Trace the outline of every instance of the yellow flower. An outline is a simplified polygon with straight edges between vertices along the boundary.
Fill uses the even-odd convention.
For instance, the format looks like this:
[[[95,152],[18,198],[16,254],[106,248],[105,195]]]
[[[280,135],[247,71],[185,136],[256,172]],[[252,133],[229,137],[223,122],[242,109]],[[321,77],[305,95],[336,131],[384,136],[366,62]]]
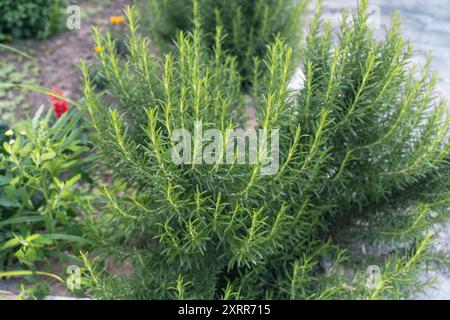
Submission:
[[[10,137],[14,135],[14,133],[11,129],[9,130],[4,133],[6,135],[4,136]]]
[[[95,52],[98,54],[102,53],[103,51],[104,53],[104,48],[100,46],[98,46],[95,48]]]
[[[126,20],[127,19],[123,16],[111,16],[110,19],[111,23],[115,25],[116,24],[120,24],[125,22]]]
[[[9,144],[12,145],[15,143],[15,140],[13,139],[9,141]]]

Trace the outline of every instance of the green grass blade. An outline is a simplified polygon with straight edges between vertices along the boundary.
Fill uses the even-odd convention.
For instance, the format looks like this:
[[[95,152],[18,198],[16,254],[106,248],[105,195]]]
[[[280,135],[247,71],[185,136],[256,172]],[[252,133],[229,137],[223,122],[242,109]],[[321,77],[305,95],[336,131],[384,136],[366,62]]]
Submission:
[[[42,276],[46,276],[57,280],[60,282],[64,283],[65,281],[60,277],[56,275],[50,273],[37,271],[36,272],[24,270],[18,270],[14,271],[0,272],[0,278],[5,277],[7,278],[12,277],[19,277],[35,275]]]
[[[49,94],[60,99],[68,102],[73,105],[77,107],[81,106],[76,102],[66,97],[67,96],[60,95],[56,93],[52,90],[47,88],[36,85],[28,84],[22,84],[4,83],[0,83],[0,87],[19,87],[28,90],[36,92],[45,94]]]
[[[16,53],[28,59],[33,60],[35,59],[26,53],[10,46],[6,45],[0,43],[0,48],[3,49]]]
[[[23,223],[34,222],[39,222],[43,221],[43,217],[39,216],[24,216],[20,217],[15,217],[1,221],[0,222],[0,227],[3,227],[7,225],[19,224]]]
[[[92,241],[86,239],[78,236],[63,234],[44,234],[40,235],[48,239],[55,240],[71,241],[84,243],[88,243],[92,244]]]

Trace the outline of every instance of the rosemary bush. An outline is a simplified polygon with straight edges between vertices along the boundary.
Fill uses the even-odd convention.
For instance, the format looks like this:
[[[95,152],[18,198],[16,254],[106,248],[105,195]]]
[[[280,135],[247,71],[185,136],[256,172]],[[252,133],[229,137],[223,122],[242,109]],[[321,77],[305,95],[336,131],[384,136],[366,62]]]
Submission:
[[[320,11],[312,24],[303,55],[303,69],[306,76],[305,89],[300,92],[294,123],[301,122],[304,135],[314,134],[308,123],[312,119],[319,119],[319,114],[327,110],[331,121],[326,140],[328,159],[325,167],[327,179],[318,199],[322,204],[329,203],[332,207],[329,221],[340,231],[350,224],[357,229],[352,239],[372,236],[383,244],[390,240],[405,241],[412,240],[435,221],[448,219],[449,183],[449,129],[450,119],[447,102],[436,94],[437,73],[430,71],[430,57],[423,68],[412,64],[413,47],[400,35],[401,22],[397,13],[393,18],[392,25],[383,42],[376,41],[367,22],[367,1],[361,1],[356,15],[350,20],[348,13],[344,12],[337,42],[332,41],[331,25],[320,26]],[[434,210],[442,214],[430,215]]]
[[[194,17],[198,14],[201,18],[206,42],[209,47],[214,47],[216,30],[219,25],[223,30],[222,34],[224,38],[222,44],[223,50],[237,58],[237,67],[243,77],[243,81],[247,83],[251,80],[254,57],[264,57],[268,46],[279,34],[291,47],[296,48],[300,43],[302,27],[302,21],[308,1],[304,0],[215,0],[189,0],[185,1],[171,0],[146,0],[145,17],[154,40],[159,47],[166,48],[177,38],[177,34],[180,30],[186,32],[194,29]]]
[[[345,12],[336,42],[332,40],[331,25],[321,23],[320,9],[312,23],[303,57],[303,68],[306,76],[305,87],[297,92],[288,92],[293,50],[279,38],[270,46],[264,59],[255,59],[252,100],[257,109],[258,127],[268,134],[279,128],[280,167],[275,175],[264,175],[262,163],[233,165],[185,163],[177,166],[170,157],[175,143],[171,138],[174,129],[183,128],[193,132],[196,121],[202,121],[204,129],[217,128],[223,133],[224,145],[231,139],[226,130],[241,127],[247,99],[239,94],[241,79],[237,60],[225,53],[222,28],[217,28],[212,51],[200,21],[196,17],[192,34],[179,34],[176,51],[159,60],[150,55],[147,40],[138,33],[139,24],[131,8],[127,10],[130,32],[128,44],[130,56],[125,62],[118,59],[111,37],[95,32],[98,45],[106,49],[98,56],[108,86],[104,94],[97,94],[90,81],[88,67],[84,65],[86,107],[97,134],[99,148],[118,179],[125,181],[127,192],[117,193],[111,188],[104,191],[107,206],[99,219],[92,218],[90,228],[102,248],[98,255],[133,265],[132,274],[121,276],[88,268],[94,292],[99,298],[159,298],[262,299],[398,298],[406,294],[408,287],[414,284],[422,263],[433,257],[427,252],[433,236],[425,231],[433,222],[447,220],[449,199],[449,124],[445,102],[437,98],[434,90],[437,78],[425,67],[419,78],[410,61],[412,50],[399,33],[399,17],[394,17],[393,26],[383,41],[376,41],[367,23],[367,1],[362,1],[352,20]],[[357,252],[356,247],[382,243],[391,245],[394,249],[383,262],[377,256]],[[367,287],[365,269],[372,264],[381,265],[380,284],[375,287]],[[193,158],[210,143],[203,140],[192,147]],[[348,268],[356,271],[352,280],[345,275]],[[268,155],[260,150],[258,160]]]

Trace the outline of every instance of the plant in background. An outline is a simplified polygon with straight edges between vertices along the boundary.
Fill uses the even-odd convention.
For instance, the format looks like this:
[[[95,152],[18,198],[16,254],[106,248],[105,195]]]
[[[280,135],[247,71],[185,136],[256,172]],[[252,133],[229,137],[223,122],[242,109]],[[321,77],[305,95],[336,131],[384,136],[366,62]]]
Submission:
[[[200,15],[207,45],[212,48],[215,46],[215,36],[217,28],[221,28],[223,50],[237,58],[237,66],[243,78],[244,83],[248,84],[252,80],[254,57],[263,58],[266,54],[268,45],[279,35],[293,48],[295,52],[301,42],[302,20],[309,1],[305,0],[209,0],[189,0],[185,1],[171,0],[147,0],[143,16],[148,24],[152,35],[152,39],[160,48],[166,48],[173,43],[179,31],[189,32],[195,28],[194,17]]]
[[[126,17],[121,15],[119,16],[112,16],[108,19],[111,25],[109,29],[111,38],[115,43],[115,49],[118,55],[125,58],[128,53],[127,48],[125,43],[126,37],[126,27],[125,29]],[[105,86],[105,80],[104,76],[101,72],[102,70],[101,66],[97,65],[93,65],[90,69],[90,77],[96,86],[97,90],[103,90]],[[105,48],[101,46],[95,46],[95,53],[98,55],[102,53],[105,49]]]
[[[0,21],[0,41],[7,41],[19,38],[34,38],[43,39],[58,31],[60,31],[65,24],[61,19],[64,12],[65,0],[24,0],[20,1],[10,0],[2,0],[0,3],[0,15],[2,18]]]
[[[106,48],[98,57],[108,86],[104,94],[96,94],[84,65],[86,107],[97,134],[99,148],[117,177],[126,182],[127,192],[116,193],[108,188],[104,193],[107,204],[100,219],[92,219],[91,229],[101,247],[100,256],[132,264],[132,275],[120,276],[105,272],[98,275],[91,269],[93,291],[101,298],[240,298],[309,299],[402,297],[417,281],[416,275],[424,262],[432,258],[428,250],[432,236],[426,232],[430,224],[448,219],[449,189],[449,124],[445,102],[436,98],[434,90],[437,79],[426,67],[418,79],[410,63],[411,49],[399,33],[399,19],[395,16],[392,27],[383,41],[376,41],[367,23],[367,1],[362,1],[352,21],[345,12],[337,42],[333,42],[330,24],[322,25],[319,10],[312,24],[304,56],[305,88],[292,95],[288,90],[292,50],[279,39],[269,47],[265,60],[256,59],[253,98],[257,111],[259,129],[280,129],[280,170],[273,176],[261,175],[262,163],[233,165],[174,164],[171,155],[175,142],[171,139],[173,131],[180,128],[193,132],[196,121],[202,121],[206,129],[220,129],[225,144],[232,139],[225,130],[239,127],[243,116],[238,61],[224,53],[222,28],[217,28],[212,51],[197,17],[192,34],[178,36],[176,53],[166,55],[162,61],[152,58],[147,40],[138,34],[139,25],[131,9],[127,10],[130,33],[128,44],[129,56],[125,62],[118,59],[111,36],[103,37],[96,31],[97,45]],[[366,246],[387,242],[393,248],[386,259],[355,251],[353,247]],[[367,274],[361,271],[374,264],[380,265],[380,281],[374,286],[367,286]],[[193,142],[192,159],[207,147],[210,141]],[[353,279],[346,278],[344,268],[354,268],[356,275]]]
[[[17,126],[21,133],[9,138],[3,145],[4,152],[0,156],[0,253],[1,271],[0,276],[5,276],[17,263],[36,272],[36,263],[48,261],[49,257],[61,258],[65,255],[62,251],[63,248],[78,248],[87,241],[81,235],[79,216],[91,199],[86,188],[79,185],[83,181],[88,181],[85,171],[91,158],[84,154],[89,149],[81,137],[85,127],[81,124],[82,113],[72,110],[53,123],[52,110],[42,117],[42,107],[31,121]],[[14,276],[21,276],[20,272],[14,271]]]
[[[118,54],[122,56],[126,56],[127,52],[128,54],[127,48],[124,42],[126,37],[126,29],[125,25],[126,21],[126,17],[122,15],[118,16],[111,16],[109,19],[110,25],[111,25],[109,29],[113,40],[116,42],[115,49],[116,49]]]

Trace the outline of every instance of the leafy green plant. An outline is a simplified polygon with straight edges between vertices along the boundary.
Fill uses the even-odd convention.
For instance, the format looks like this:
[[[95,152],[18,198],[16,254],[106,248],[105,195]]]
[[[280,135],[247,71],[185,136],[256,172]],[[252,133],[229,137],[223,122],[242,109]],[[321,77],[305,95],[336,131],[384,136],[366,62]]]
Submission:
[[[7,0],[0,1],[0,14],[2,18],[0,22],[0,41],[6,41],[19,38],[45,38],[58,31],[65,25],[61,20],[63,14],[63,10],[66,0],[25,0],[21,1]]]
[[[0,260],[4,266],[9,267],[19,263],[35,271],[37,261],[44,262],[55,247],[61,248],[76,247],[87,241],[81,236],[79,217],[90,197],[88,191],[80,186],[81,181],[89,181],[86,170],[91,158],[85,154],[89,149],[83,138],[84,128],[81,124],[82,113],[72,110],[54,123],[52,110],[44,116],[42,107],[36,114],[32,121],[17,126],[18,133],[14,133],[12,129],[7,130],[7,138],[2,147],[4,151],[0,156]],[[55,257],[62,252],[56,252]]]
[[[9,142],[12,137],[14,133],[11,131],[7,122],[3,120],[0,120],[0,153],[4,153],[3,145],[7,142]]]
[[[173,131],[180,128],[194,132],[196,123],[201,121],[205,129],[219,129],[226,145],[232,138],[226,130],[241,127],[246,100],[239,92],[241,80],[237,60],[224,53],[222,27],[216,30],[213,50],[198,20],[192,34],[178,36],[176,53],[166,55],[162,61],[153,58],[148,49],[148,41],[138,33],[139,25],[131,9],[127,10],[130,32],[128,44],[129,58],[125,61],[119,59],[110,36],[103,37],[96,31],[97,44],[106,49],[98,56],[108,85],[104,94],[97,94],[89,78],[89,70],[83,63],[85,104],[97,134],[98,146],[115,175],[127,183],[126,193],[106,188],[104,194],[107,204],[100,219],[91,218],[90,227],[99,244],[99,257],[133,264],[133,274],[120,276],[105,270],[99,273],[91,268],[93,291],[100,298],[200,298],[249,299],[260,298],[322,299],[341,298],[378,299],[403,297],[411,287],[419,286],[417,275],[423,263],[433,258],[428,250],[433,236],[425,231],[432,223],[447,220],[449,203],[449,133],[450,119],[446,113],[446,103],[436,98],[434,89],[437,79],[426,66],[418,79],[410,61],[412,50],[399,33],[399,18],[394,16],[392,27],[383,41],[376,41],[367,22],[367,1],[362,1],[352,20],[345,11],[337,40],[333,41],[330,23],[323,26],[319,9],[311,25],[303,60],[305,87],[295,94],[288,91],[292,49],[279,39],[270,46],[265,60],[255,59],[252,101],[257,111],[257,128],[269,135],[273,129],[279,129],[280,168],[275,175],[263,175],[261,162],[235,165],[186,163],[178,165],[171,158],[175,142],[171,139]],[[392,247],[387,259],[355,249],[382,243]],[[376,287],[366,286],[366,267],[380,265],[380,281]],[[192,158],[209,146],[210,141],[193,141]],[[353,279],[344,275],[349,268],[357,273]],[[263,160],[267,155],[264,149],[257,154]]]
[[[222,49],[237,57],[237,67],[243,77],[243,82],[248,83],[252,80],[253,70],[253,59],[257,57],[262,58],[266,55],[267,47],[277,36],[281,36],[295,50],[301,42],[301,34],[304,23],[302,19],[309,1],[305,0],[298,1],[294,0],[191,0],[184,1],[171,0],[147,0],[144,15],[154,40],[159,47],[166,48],[171,45],[177,37],[179,31],[189,32],[195,28],[200,18],[207,45],[212,48],[215,46],[215,35],[218,27],[222,29]]]
[[[430,72],[430,58],[423,68],[412,64],[413,47],[400,35],[400,19],[397,13],[393,18],[392,25],[383,41],[377,41],[367,23],[367,1],[361,1],[357,13],[351,20],[348,12],[344,12],[337,42],[333,42],[331,27],[320,23],[320,11],[312,24],[306,48],[303,52],[303,68],[306,75],[305,89],[301,91],[298,102],[299,108],[294,123],[303,123],[303,133],[310,136],[313,132],[307,122],[315,118],[318,122],[320,113],[327,109],[332,123],[328,129],[327,147],[329,160],[325,166],[328,178],[319,198],[321,202],[336,207],[330,210],[330,220],[337,232],[342,232],[348,224],[356,228],[356,238],[375,237],[380,242],[412,240],[435,221],[448,219],[449,183],[449,127],[450,119],[447,102],[436,94],[437,73]],[[441,213],[432,218],[431,212],[436,210]]]

